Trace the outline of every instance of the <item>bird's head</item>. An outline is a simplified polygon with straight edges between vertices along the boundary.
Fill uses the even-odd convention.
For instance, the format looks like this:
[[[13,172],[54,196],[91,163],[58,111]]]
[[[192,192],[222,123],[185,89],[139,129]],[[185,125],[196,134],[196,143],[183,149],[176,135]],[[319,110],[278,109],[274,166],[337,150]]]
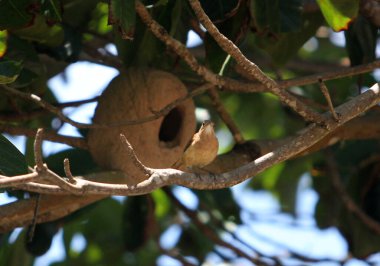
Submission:
[[[213,122],[209,120],[205,120],[202,124],[202,125],[199,131],[206,134],[213,134],[214,132],[214,124]]]

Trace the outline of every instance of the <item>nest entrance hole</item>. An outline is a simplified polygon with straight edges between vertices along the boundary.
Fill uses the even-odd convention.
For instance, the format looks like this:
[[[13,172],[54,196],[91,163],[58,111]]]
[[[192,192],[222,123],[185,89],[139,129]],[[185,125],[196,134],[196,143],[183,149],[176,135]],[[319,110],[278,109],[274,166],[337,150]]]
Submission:
[[[169,148],[178,145],[179,134],[182,126],[183,117],[183,113],[179,107],[172,109],[164,118],[161,124],[161,126],[159,132],[159,138],[160,142],[165,144],[165,146]]]

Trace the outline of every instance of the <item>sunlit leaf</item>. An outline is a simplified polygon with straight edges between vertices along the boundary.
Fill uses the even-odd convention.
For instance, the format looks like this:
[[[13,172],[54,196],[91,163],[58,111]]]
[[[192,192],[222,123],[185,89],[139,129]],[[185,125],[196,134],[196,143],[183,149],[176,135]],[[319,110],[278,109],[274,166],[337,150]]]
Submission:
[[[7,47],[7,35],[8,37],[7,31],[3,30],[5,31],[0,31],[0,59],[3,56],[6,51]]]
[[[321,10],[328,24],[332,27],[334,31],[339,31],[347,29],[350,22],[358,15],[359,5],[359,0],[317,0]]]

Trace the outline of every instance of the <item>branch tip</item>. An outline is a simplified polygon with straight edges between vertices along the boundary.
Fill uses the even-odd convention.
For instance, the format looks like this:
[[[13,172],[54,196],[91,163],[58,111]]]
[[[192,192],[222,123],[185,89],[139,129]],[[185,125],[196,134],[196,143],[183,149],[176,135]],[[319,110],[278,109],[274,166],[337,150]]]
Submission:
[[[75,184],[76,182],[76,181],[73,176],[71,172],[69,159],[67,158],[65,158],[63,162],[64,166],[64,171],[68,180],[70,183]]]
[[[46,168],[43,163],[42,149],[43,133],[44,132],[43,128],[39,128],[36,133],[34,144],[34,151],[35,163],[37,172],[41,172],[42,171]]]
[[[124,134],[120,133],[120,139],[122,143],[126,149],[128,154],[130,158],[134,164],[145,176],[149,176],[152,174],[152,170],[147,167],[140,161],[136,155],[132,145],[130,143],[127,139]]]

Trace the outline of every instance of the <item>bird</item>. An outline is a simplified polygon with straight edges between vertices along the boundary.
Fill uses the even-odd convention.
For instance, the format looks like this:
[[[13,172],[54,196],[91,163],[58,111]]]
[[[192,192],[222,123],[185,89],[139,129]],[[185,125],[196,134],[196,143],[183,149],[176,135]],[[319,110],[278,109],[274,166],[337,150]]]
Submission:
[[[202,123],[202,125],[197,133],[195,133],[192,139],[179,160],[175,163],[172,168],[179,169],[181,170],[195,167],[196,168],[201,168],[209,164],[216,158],[219,146],[219,143],[214,130],[214,124],[211,120],[207,120]]]

